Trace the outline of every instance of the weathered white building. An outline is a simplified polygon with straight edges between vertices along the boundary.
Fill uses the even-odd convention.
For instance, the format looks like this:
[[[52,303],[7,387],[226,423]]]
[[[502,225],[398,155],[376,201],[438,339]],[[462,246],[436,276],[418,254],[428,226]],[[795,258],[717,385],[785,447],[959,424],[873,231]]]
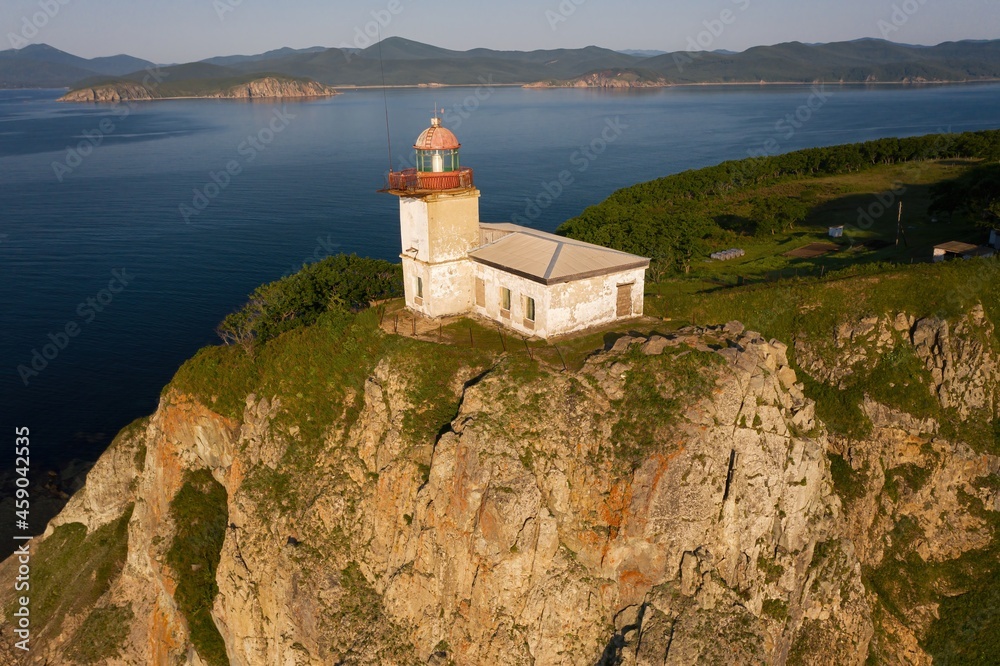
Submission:
[[[390,173],[389,192],[399,197],[403,271],[407,308],[433,318],[476,313],[524,334],[546,339],[642,315],[645,272],[650,259],[516,225],[480,223],[478,189],[474,186],[473,170],[460,165],[459,140],[435,118],[415,143],[417,168]]]

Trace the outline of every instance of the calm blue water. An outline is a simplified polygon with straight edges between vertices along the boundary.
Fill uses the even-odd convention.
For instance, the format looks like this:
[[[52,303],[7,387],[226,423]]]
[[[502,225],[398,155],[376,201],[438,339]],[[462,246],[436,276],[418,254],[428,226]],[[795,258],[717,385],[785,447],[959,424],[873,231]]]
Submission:
[[[4,433],[14,424],[32,427],[35,466],[97,456],[120,426],[155,409],[160,390],[181,362],[203,345],[215,342],[214,326],[258,285],[287,274],[307,260],[342,251],[394,260],[399,251],[397,200],[379,193],[388,162],[382,92],[352,92],[324,101],[286,104],[178,101],[138,105],[123,118],[125,108],[57,105],[58,91],[0,91],[0,392]],[[775,124],[808,102],[809,87],[675,89],[629,93],[499,88],[480,102],[470,89],[389,91],[394,166],[400,167],[437,104],[463,143],[464,164],[475,167],[485,221],[506,221],[529,210],[536,226],[549,230],[625,185],[744,156],[774,138],[780,151],[883,137],[1000,127],[1000,85],[920,88],[832,88],[801,128]],[[185,220],[179,209],[231,162],[237,172],[200,213]],[[25,387],[16,366],[30,365],[34,349],[44,354],[50,333],[66,345]],[[549,206],[536,210],[528,207],[563,170],[570,170],[574,182]],[[101,133],[101,144],[77,161],[66,149]],[[106,292],[114,271],[124,269],[129,283],[120,293]],[[601,155],[580,151],[604,133],[610,144],[593,143]],[[267,142],[258,150],[245,141],[252,134]],[[77,337],[60,339],[68,324],[77,326]],[[2,455],[0,468],[12,466],[13,456]],[[57,175],[53,162],[74,167]]]

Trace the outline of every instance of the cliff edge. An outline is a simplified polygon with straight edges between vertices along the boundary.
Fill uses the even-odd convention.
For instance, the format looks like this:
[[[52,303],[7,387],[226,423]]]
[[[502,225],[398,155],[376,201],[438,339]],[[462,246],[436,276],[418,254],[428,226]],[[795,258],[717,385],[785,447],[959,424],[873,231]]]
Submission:
[[[958,637],[951,627],[956,602],[994,589],[999,463],[994,435],[981,440],[918,407],[960,411],[996,424],[1000,383],[995,329],[981,306],[953,319],[919,318],[902,311],[845,320],[827,336],[772,341],[738,324],[626,335],[571,370],[549,367],[519,353],[456,348],[384,334],[372,310],[348,319],[332,317],[274,340],[250,357],[238,348],[206,349],[179,371],[154,415],[124,430],[34,549],[33,648],[25,663],[217,664],[733,664],[924,664],[979,637],[974,612]],[[849,437],[834,433],[818,418],[813,395],[888,357],[913,384],[891,389],[915,398],[890,402],[874,389],[861,402],[866,430]],[[2,575],[11,580],[17,562],[5,561]],[[9,613],[1,634],[12,641]]]

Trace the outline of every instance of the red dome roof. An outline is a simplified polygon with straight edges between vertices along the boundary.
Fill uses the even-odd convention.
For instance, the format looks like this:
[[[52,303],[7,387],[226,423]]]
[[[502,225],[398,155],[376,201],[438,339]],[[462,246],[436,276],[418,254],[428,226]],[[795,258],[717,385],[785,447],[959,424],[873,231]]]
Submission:
[[[435,118],[432,121],[432,125],[421,134],[416,141],[414,148],[418,150],[452,150],[459,149],[461,145],[455,135],[449,130],[441,126],[439,119]]]

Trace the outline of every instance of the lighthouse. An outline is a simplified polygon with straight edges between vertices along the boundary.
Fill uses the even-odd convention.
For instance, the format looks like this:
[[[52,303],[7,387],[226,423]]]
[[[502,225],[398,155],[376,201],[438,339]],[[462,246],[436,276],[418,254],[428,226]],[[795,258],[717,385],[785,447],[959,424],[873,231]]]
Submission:
[[[428,128],[421,133],[414,144],[416,168],[390,173],[388,192],[400,198],[401,253],[407,307],[432,318],[466,313],[472,308],[473,290],[473,272],[467,254],[480,245],[479,191],[474,184],[473,169],[461,165],[460,153],[461,145],[454,133],[442,126],[439,118],[435,117]]]
[[[402,259],[406,305],[411,310],[431,318],[471,315],[495,322],[522,335],[547,339],[643,315],[646,258],[510,223],[480,223],[479,190],[475,187],[472,169],[461,164],[459,139],[435,117],[414,143],[416,168],[390,173],[387,191],[399,198]]]

